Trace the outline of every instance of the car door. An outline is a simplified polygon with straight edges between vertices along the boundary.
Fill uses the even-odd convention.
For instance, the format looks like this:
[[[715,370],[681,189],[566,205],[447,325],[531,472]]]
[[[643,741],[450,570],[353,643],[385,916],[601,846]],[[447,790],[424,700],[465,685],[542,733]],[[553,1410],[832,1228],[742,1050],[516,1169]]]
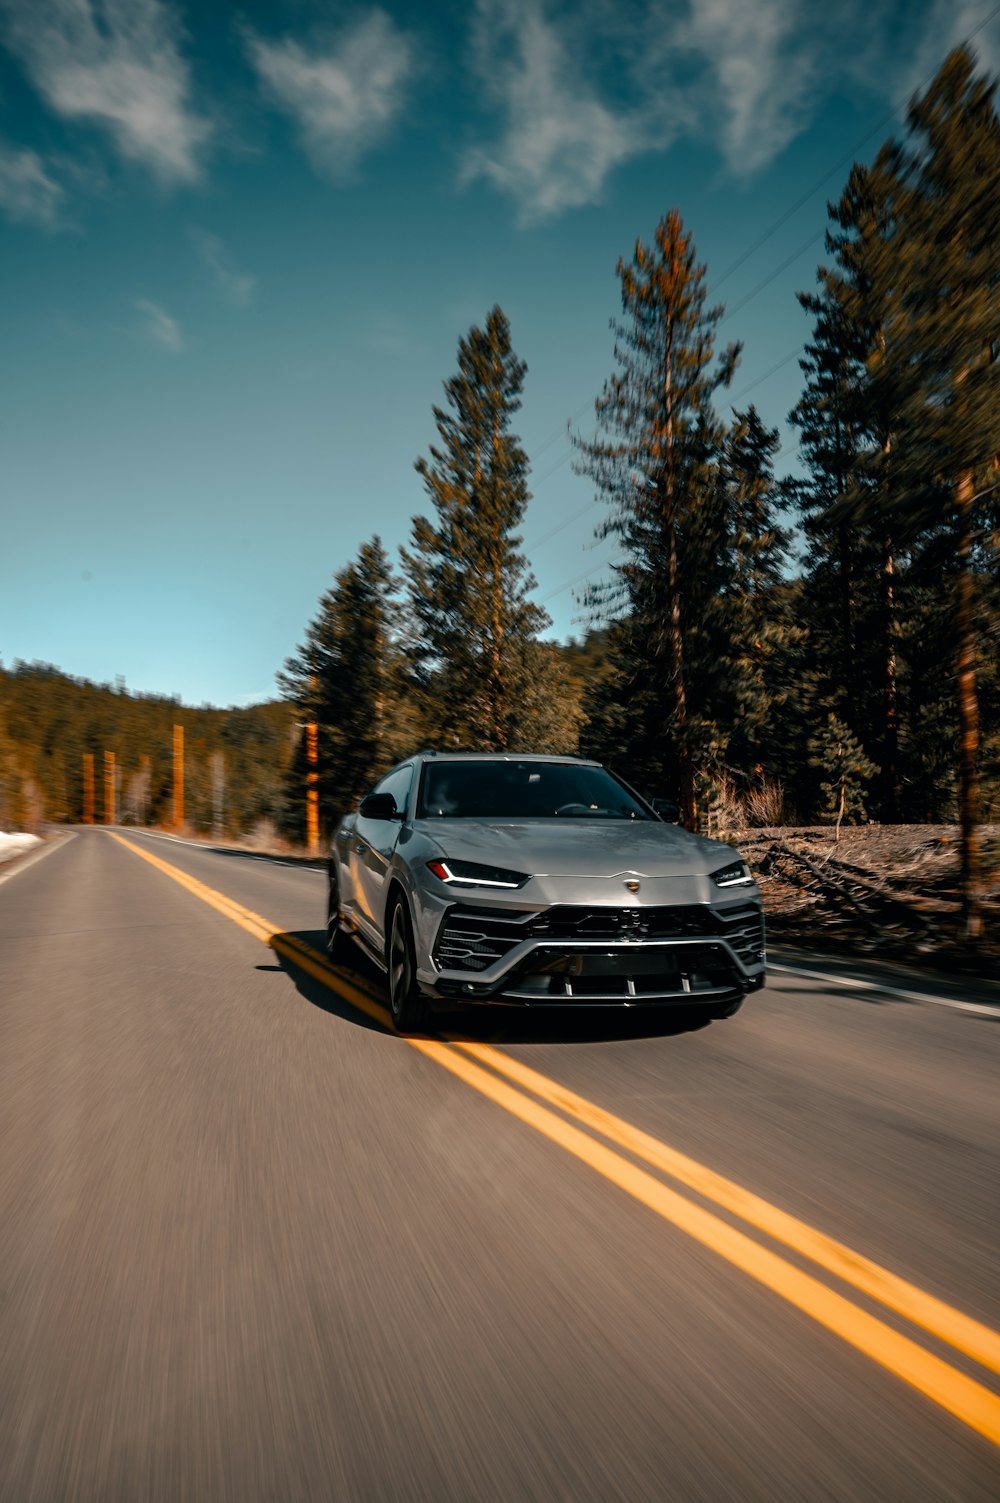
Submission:
[[[352,925],[356,922],[358,905],[355,894],[355,885],[356,875],[353,862],[355,816],[351,815],[343,822],[335,834],[333,846],[334,865],[339,889],[339,900],[341,912],[349,918]]]
[[[382,794],[390,794],[396,802],[397,817],[389,820],[378,820],[357,816],[352,834],[351,853],[351,872],[358,919],[378,948],[382,948],[385,895],[385,889],[393,853],[401,831],[403,820],[408,814],[408,803],[413,780],[413,764],[406,764],[387,775],[371,792]]]

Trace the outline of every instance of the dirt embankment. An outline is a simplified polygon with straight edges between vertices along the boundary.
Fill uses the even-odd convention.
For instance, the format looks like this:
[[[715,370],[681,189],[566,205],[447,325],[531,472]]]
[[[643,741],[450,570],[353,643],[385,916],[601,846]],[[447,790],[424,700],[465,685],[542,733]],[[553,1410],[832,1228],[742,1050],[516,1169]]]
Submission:
[[[762,890],[770,934],[775,940],[864,952],[955,967],[980,975],[1000,975],[1000,826],[985,826],[981,831],[984,872],[983,935],[975,948],[966,939],[961,915],[959,833],[958,826],[870,826],[842,828],[839,843],[830,827],[755,829],[731,837],[751,864]]]

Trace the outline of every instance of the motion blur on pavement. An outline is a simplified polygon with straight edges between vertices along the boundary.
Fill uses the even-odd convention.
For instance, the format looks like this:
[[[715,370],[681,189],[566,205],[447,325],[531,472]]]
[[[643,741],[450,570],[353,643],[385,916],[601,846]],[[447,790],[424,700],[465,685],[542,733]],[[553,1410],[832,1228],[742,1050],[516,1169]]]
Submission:
[[[6,0],[0,7],[0,239],[4,260],[4,562],[0,622],[0,1503],[354,1500],[996,1503],[1000,1489],[1000,367],[996,306],[1000,272],[1000,7],[871,7],[850,17],[728,4],[564,8],[544,0],[485,0],[440,16],[388,4],[326,18],[261,0],[238,13],[171,0]]]

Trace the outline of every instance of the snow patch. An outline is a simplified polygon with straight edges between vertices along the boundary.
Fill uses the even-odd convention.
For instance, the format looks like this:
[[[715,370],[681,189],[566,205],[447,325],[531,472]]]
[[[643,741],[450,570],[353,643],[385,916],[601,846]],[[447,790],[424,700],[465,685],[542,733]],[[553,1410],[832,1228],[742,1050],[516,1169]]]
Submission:
[[[24,853],[41,843],[40,837],[31,834],[17,833],[5,833],[0,830],[0,862],[11,859]]]

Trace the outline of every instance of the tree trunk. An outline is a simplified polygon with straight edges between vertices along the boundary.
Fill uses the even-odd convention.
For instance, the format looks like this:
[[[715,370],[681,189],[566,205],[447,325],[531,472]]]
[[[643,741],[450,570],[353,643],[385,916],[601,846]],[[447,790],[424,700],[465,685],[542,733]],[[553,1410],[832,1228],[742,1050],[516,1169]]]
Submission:
[[[842,522],[838,530],[839,564],[839,608],[842,661],[841,684],[845,697],[845,719],[852,730],[857,731],[859,718],[855,711],[852,687],[856,680],[857,667],[854,634],[854,583],[850,525]]]
[[[977,773],[979,742],[979,711],[976,686],[975,659],[974,588],[971,561],[973,474],[966,469],[959,477],[956,492],[959,529],[958,557],[959,569],[956,590],[956,620],[957,662],[956,685],[959,740],[959,812],[961,832],[961,879],[962,913],[966,940],[975,946],[982,934],[981,856],[978,826],[979,807]]]
[[[670,599],[670,636],[674,707],[674,730],[676,735],[679,778],[680,819],[685,828],[695,832],[698,823],[690,742],[688,733],[681,615],[679,591],[676,529],[672,517],[668,524],[667,552],[668,580]]]
[[[680,821],[687,830],[696,831],[698,822],[691,749],[688,731],[676,525],[675,471],[672,370],[673,314],[668,319],[664,357],[664,430],[667,459],[666,486],[667,514],[666,518],[668,587],[670,606],[670,650],[673,691],[673,722],[677,745]],[[680,273],[676,259],[671,268],[674,278]]]
[[[758,476],[753,484],[752,525],[753,551],[752,586],[752,623],[754,700],[752,708],[753,722],[753,761],[755,775],[763,779],[763,753],[761,733],[764,718],[767,713],[769,697],[766,693],[764,656],[764,603],[761,582],[760,558],[762,545],[762,532],[760,496],[760,481]]]
[[[494,751],[507,750],[508,742],[503,660],[504,630],[503,589],[501,552],[498,545],[491,557],[492,575],[491,579],[490,704],[491,731]],[[501,370],[494,366],[495,381],[491,465],[491,488],[497,484],[492,467],[496,465],[500,444],[499,404],[501,399],[499,388]]]
[[[883,538],[882,593],[883,633],[883,716],[882,789],[881,810],[883,819],[894,823],[898,818],[898,727],[897,666],[895,644],[895,597],[894,560],[891,537],[886,533]]]

